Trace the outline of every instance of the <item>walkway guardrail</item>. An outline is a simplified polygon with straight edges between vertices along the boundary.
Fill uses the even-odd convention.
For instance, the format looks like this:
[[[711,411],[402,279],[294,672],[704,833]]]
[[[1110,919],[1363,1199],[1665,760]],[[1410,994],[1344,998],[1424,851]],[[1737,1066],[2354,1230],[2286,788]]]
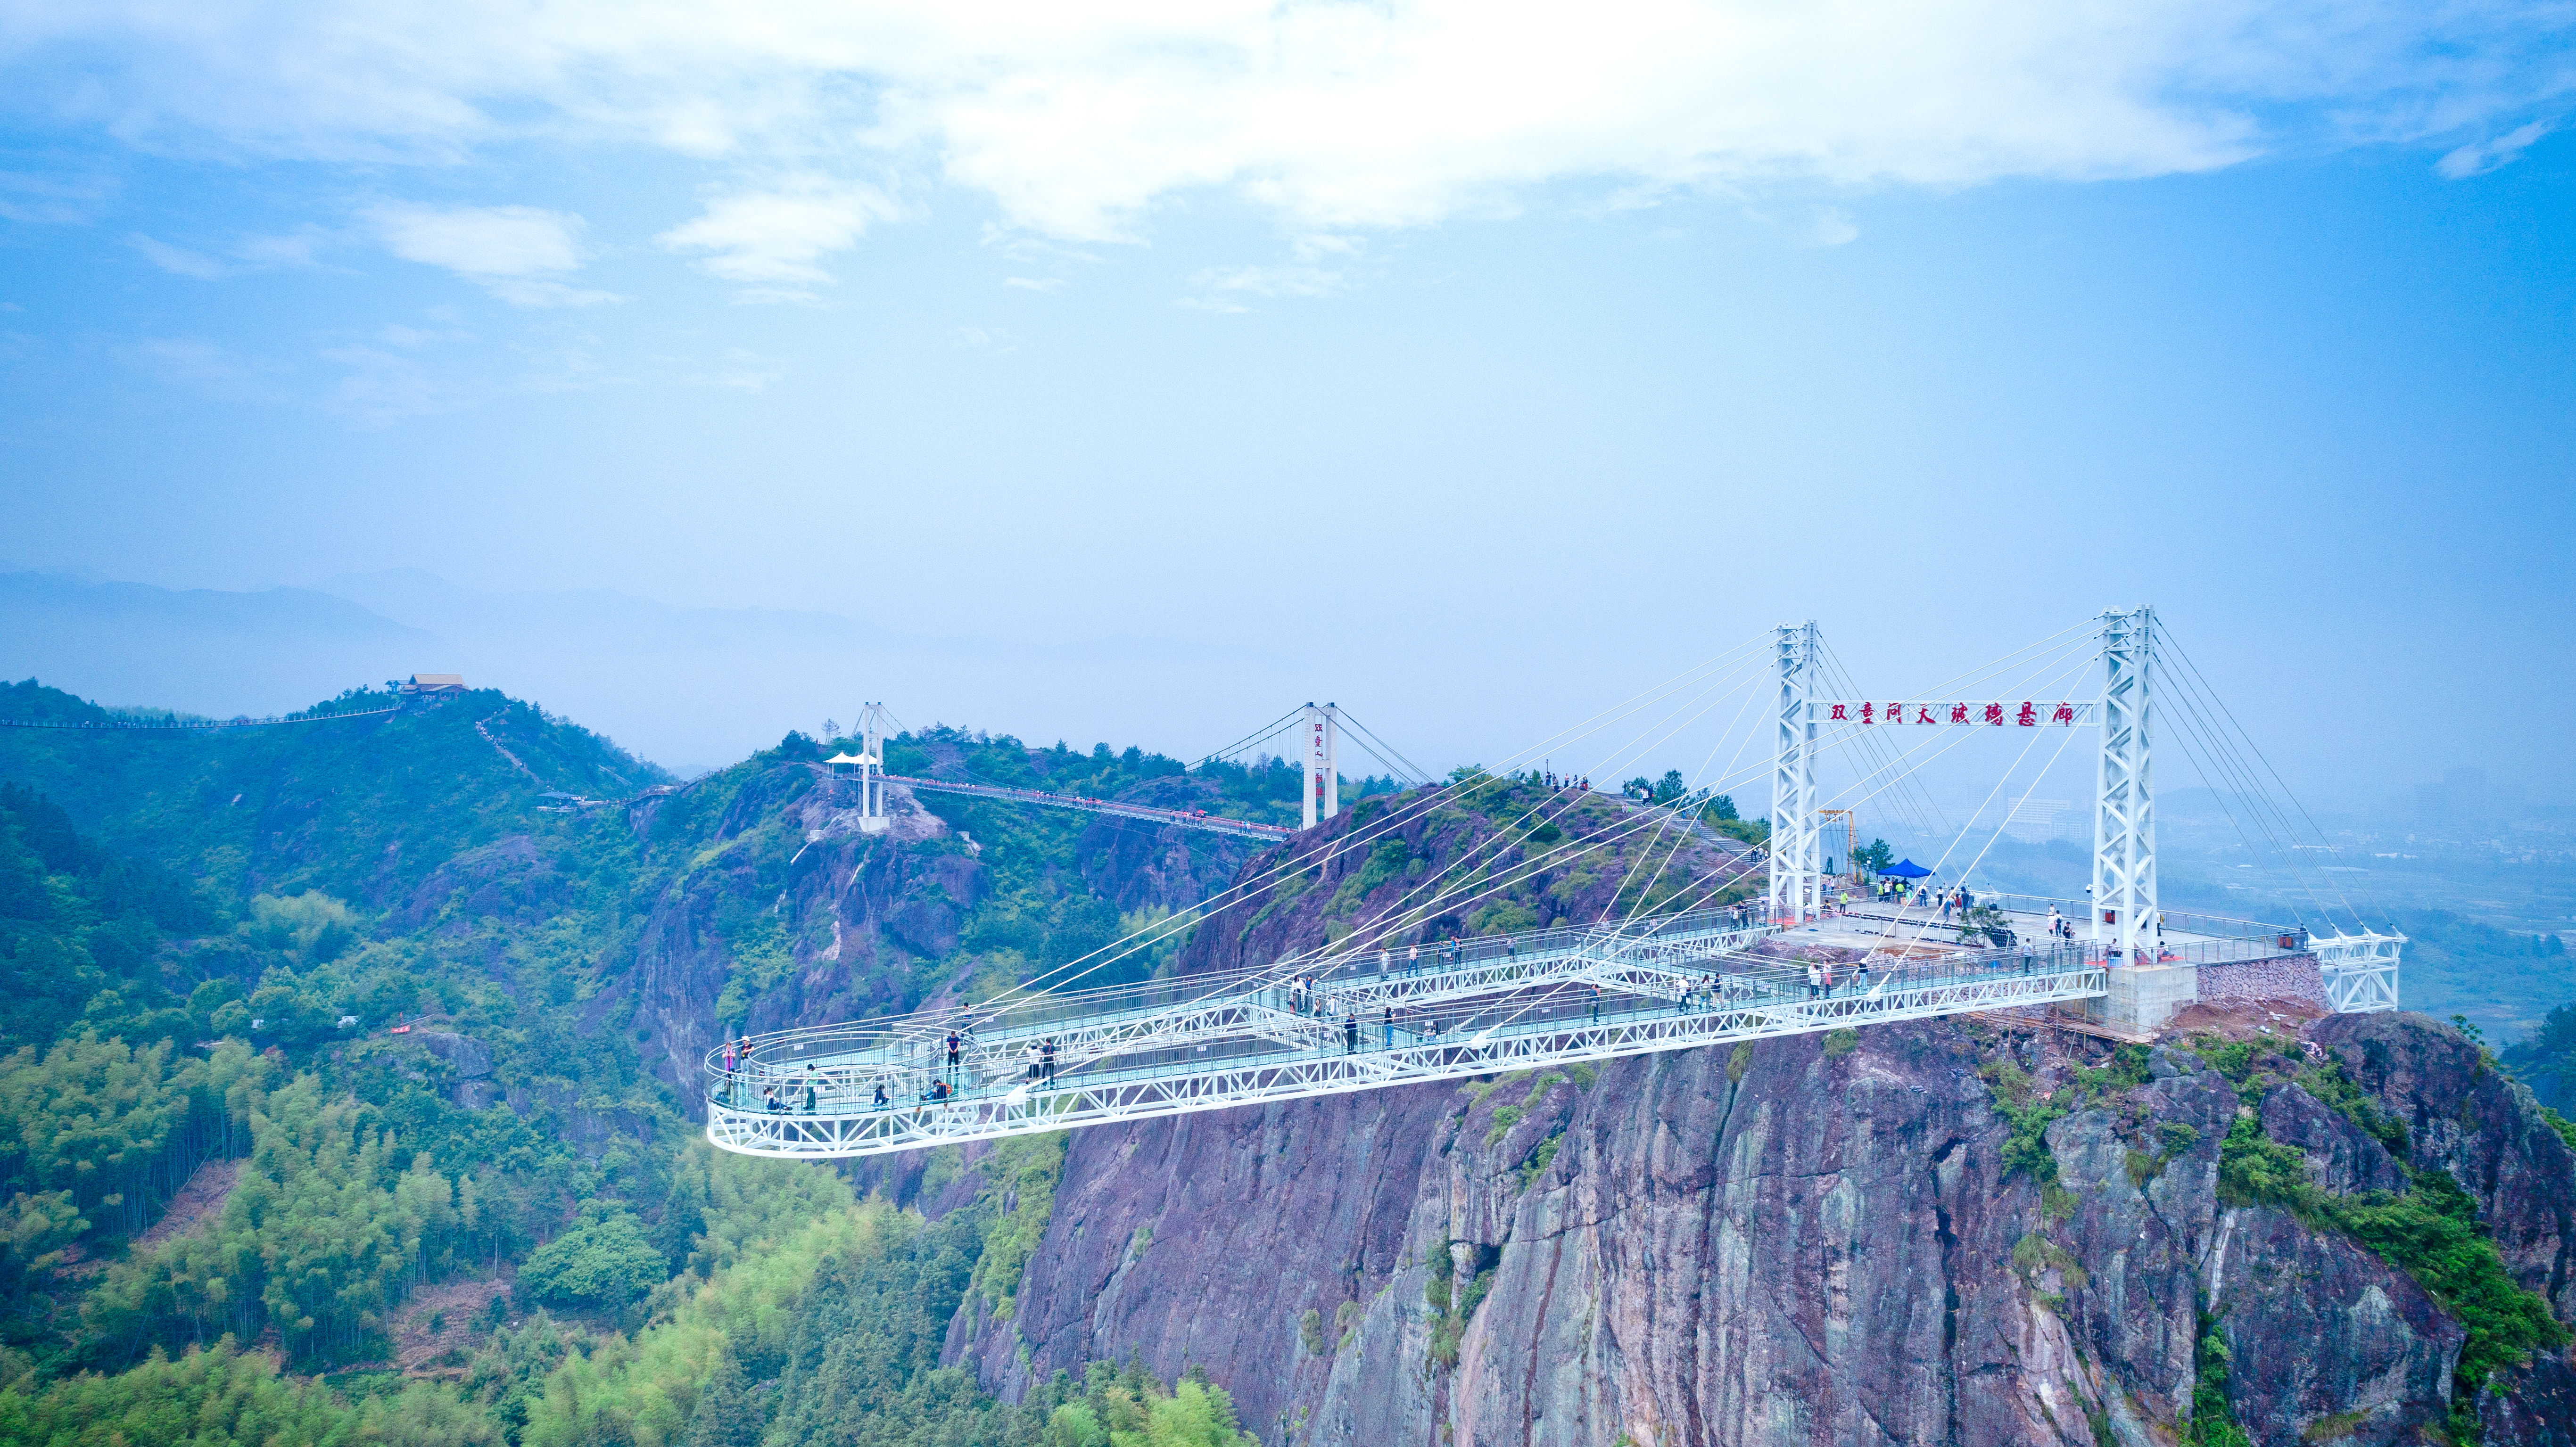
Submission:
[[[1197,811],[1166,809],[1146,805],[1008,786],[979,784],[887,774],[879,776],[886,782],[912,788],[1012,802],[1078,810],[1173,825],[1275,843],[1298,832],[1286,826],[1270,825]]]
[[[752,1081],[738,1073],[714,1073],[708,1103],[708,1137],[728,1150],[784,1157],[845,1157],[1485,1074],[1867,1024],[2083,1000],[2108,993],[2108,971],[2061,951],[2032,950],[1839,980],[1829,991],[1776,964],[1760,973],[1712,974],[1710,987],[1681,1001],[1612,1001],[1570,990],[1362,1026],[1349,1019],[1296,1042],[1254,1040],[1136,1052],[1079,1069],[1029,1070],[997,1078],[933,1065],[917,1092],[889,1089],[885,1074],[863,1063],[819,1059],[762,1063],[759,1095],[745,1095]]]

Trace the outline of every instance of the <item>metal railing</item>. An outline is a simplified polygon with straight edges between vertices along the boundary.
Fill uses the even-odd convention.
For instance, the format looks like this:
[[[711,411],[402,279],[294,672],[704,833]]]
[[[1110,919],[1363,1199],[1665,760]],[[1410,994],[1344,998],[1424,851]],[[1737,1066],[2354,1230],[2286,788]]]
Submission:
[[[1051,807],[1066,808],[1174,825],[1270,842],[1282,841],[1298,831],[1286,826],[1265,824],[1224,816],[1010,786],[969,783],[885,774],[878,776],[886,782],[907,787]]]
[[[1352,1022],[1300,1044],[1240,1041],[1228,1045],[1140,1052],[1083,1069],[982,1078],[936,1072],[916,1091],[889,1090],[884,1078],[815,1061],[765,1084],[746,1101],[738,1080],[717,1079],[708,1106],[710,1140],[730,1150],[777,1156],[852,1156],[1490,1073],[1979,1010],[2008,1009],[2093,998],[2107,992],[2107,971],[2055,951],[1926,966],[1839,980],[1829,989],[1797,972],[1713,977],[1711,986],[1677,1002],[1612,1000],[1564,991],[1539,999],[1495,1002],[1395,1024]]]

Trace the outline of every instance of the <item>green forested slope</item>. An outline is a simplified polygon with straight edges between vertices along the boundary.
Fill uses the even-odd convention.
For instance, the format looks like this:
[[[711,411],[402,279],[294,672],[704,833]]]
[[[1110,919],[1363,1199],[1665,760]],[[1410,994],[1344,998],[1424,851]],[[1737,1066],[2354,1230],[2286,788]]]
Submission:
[[[1222,1391],[1105,1371],[1006,1409],[934,1362],[948,1317],[968,1291],[1006,1301],[1046,1212],[1061,1142],[1024,1142],[975,1164],[934,1163],[969,1202],[934,1221],[852,1194],[829,1170],[724,1157],[695,1142],[681,1102],[644,1068],[631,1020],[637,939],[658,904],[707,890],[744,1007],[784,981],[793,946],[762,908],[788,880],[805,838],[789,815],[824,749],[803,736],[638,807],[563,807],[563,794],[629,800],[669,780],[597,736],[494,693],[474,693],[429,710],[256,729],[177,732],[0,729],[0,1442],[963,1443],[1231,1445],[1235,1430]],[[947,978],[1002,980],[1075,958],[1137,916],[1071,864],[1095,817],[935,796],[923,802],[971,840],[984,883],[947,949],[898,986],[907,1002]],[[1294,811],[1297,776],[1288,768],[1185,771],[1139,750],[1043,748],[945,729],[895,742],[895,767],[1276,818]],[[0,686],[0,718],[90,720],[94,706],[33,683]],[[381,706],[383,695],[350,694],[327,712]]]

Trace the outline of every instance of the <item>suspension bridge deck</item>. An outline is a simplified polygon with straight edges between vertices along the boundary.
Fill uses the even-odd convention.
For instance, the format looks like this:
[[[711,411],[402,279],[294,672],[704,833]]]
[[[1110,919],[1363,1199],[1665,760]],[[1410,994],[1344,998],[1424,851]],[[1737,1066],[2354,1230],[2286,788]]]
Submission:
[[[1429,952],[1335,953],[1254,968],[1071,993],[1006,997],[982,1005],[756,1038],[748,1061],[706,1063],[709,1139],[736,1152],[787,1157],[846,1157],[1786,1035],[1973,1012],[2080,1003],[2111,994],[2116,966],[2095,945],[2046,939],[2043,912],[2014,911],[2011,942],[1958,943],[1956,926],[1915,937],[1922,913],[1857,910],[1786,931],[1750,922],[1733,910],[1704,910],[1623,928],[1562,928],[1467,940]],[[2244,959],[2287,952],[2266,926],[2222,922],[2168,938],[2169,953]],[[1831,960],[1830,985],[1809,975]]]
[[[1217,833],[1269,843],[1278,842],[1297,832],[1289,827],[1265,824],[1192,810],[1169,809],[1123,801],[1068,795],[1023,788],[887,774],[880,776],[887,783],[912,789],[957,794],[999,801],[1069,809]]]

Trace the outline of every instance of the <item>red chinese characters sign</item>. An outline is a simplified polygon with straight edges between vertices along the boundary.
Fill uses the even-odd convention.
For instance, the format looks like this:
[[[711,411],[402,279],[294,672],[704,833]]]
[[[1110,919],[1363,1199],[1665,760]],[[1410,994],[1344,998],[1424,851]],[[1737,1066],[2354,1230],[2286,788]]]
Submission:
[[[1867,700],[1815,701],[1808,704],[1810,722],[1874,727],[1890,725],[1954,725],[1970,727],[2018,728],[2088,726],[2097,722],[2098,705],[2092,701],[2000,700],[1977,701],[1892,701],[1873,699]]]

